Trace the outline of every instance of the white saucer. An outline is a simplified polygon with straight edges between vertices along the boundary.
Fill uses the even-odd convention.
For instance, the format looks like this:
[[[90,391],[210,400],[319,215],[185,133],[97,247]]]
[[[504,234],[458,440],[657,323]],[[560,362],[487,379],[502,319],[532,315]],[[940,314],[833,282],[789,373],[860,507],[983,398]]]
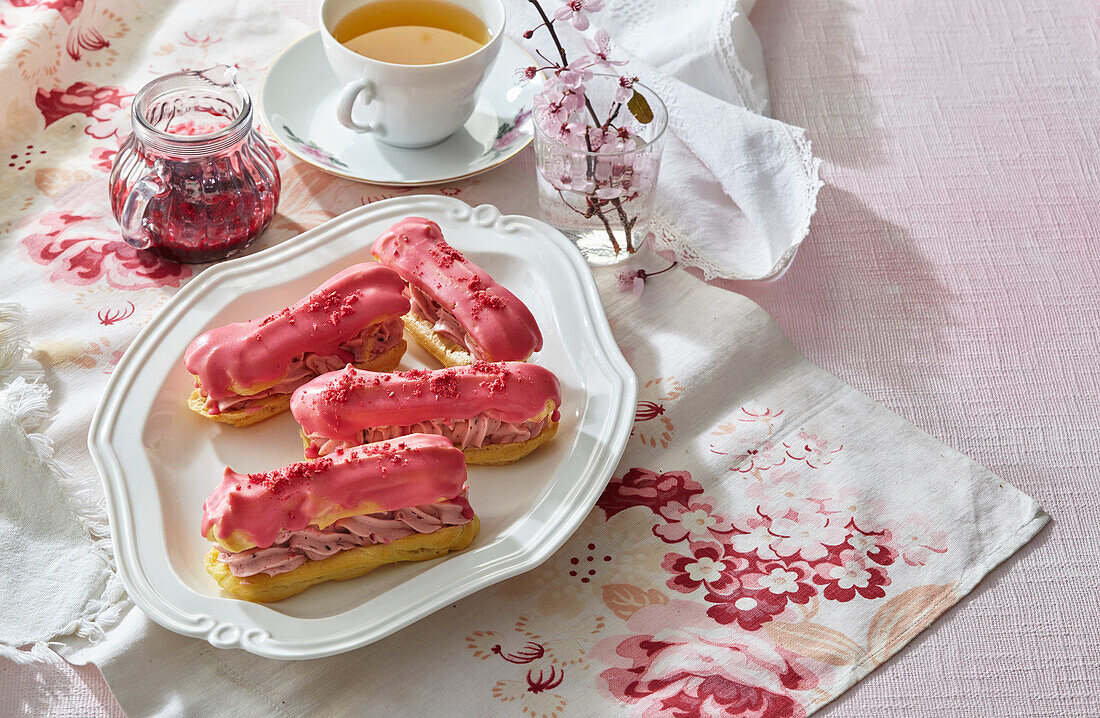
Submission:
[[[334,106],[340,86],[326,60],[319,32],[315,32],[290,45],[271,65],[264,77],[259,95],[260,115],[267,129],[292,155],[324,171],[350,179],[377,184],[409,186],[439,184],[479,174],[500,165],[524,149],[533,140],[533,127],[530,118],[533,98],[543,83],[541,76],[523,86],[518,85],[516,70],[536,62],[516,44],[505,37],[498,57],[482,89],[475,111],[463,128],[442,143],[423,149],[400,149],[385,144],[366,134],[359,134],[339,124]]]

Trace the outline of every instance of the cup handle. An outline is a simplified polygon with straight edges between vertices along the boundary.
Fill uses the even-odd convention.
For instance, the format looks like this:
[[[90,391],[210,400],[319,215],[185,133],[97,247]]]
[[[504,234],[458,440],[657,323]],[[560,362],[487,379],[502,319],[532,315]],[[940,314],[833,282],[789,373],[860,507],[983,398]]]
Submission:
[[[348,128],[360,133],[382,133],[382,127],[378,122],[362,123],[356,122],[351,115],[355,103],[359,96],[363,98],[364,104],[368,104],[375,100],[376,88],[373,82],[363,79],[348,82],[340,92],[337,103],[337,115],[341,124]]]
[[[152,171],[135,183],[125,201],[120,218],[120,225],[123,238],[128,244],[138,249],[148,249],[154,242],[143,226],[144,215],[149,202],[154,197],[166,191],[167,185],[165,180],[166,170],[163,160],[155,160]]]

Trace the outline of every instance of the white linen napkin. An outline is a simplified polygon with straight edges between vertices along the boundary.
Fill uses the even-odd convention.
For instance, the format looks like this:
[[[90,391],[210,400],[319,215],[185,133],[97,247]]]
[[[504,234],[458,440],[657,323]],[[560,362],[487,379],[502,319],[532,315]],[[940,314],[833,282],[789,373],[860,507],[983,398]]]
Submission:
[[[103,637],[103,629],[114,624],[127,602],[120,582],[114,572],[108,527],[97,504],[97,490],[74,480],[64,466],[53,460],[53,443],[40,432],[48,417],[49,388],[41,381],[42,369],[28,357],[23,312],[13,304],[0,304],[0,565],[7,567],[0,575],[0,655],[20,662],[57,659],[47,646],[60,637],[75,636],[95,641]]]
[[[591,18],[590,35],[597,26],[610,31],[614,56],[631,58],[623,71],[636,75],[659,94],[669,109],[669,128],[658,183],[654,225],[656,249],[669,251],[683,264],[700,268],[705,278],[764,279],[781,274],[807,234],[821,184],[818,174],[821,161],[814,157],[804,130],[765,116],[768,106],[768,92],[760,43],[747,18],[755,0],[720,2],[709,0],[614,0]],[[545,32],[538,32],[532,40],[522,40],[522,31],[537,26],[538,18],[525,0],[510,0],[509,33],[527,49],[548,44]],[[573,35],[567,26],[560,31],[568,37]]]

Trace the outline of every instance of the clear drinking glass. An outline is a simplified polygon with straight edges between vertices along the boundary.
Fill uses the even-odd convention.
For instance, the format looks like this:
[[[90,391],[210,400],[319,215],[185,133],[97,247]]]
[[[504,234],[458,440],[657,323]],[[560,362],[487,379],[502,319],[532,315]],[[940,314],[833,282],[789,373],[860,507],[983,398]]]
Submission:
[[[609,265],[625,260],[641,247],[648,232],[668,115],[664,103],[651,89],[636,81],[632,88],[646,99],[653,118],[644,124],[636,119],[624,104],[613,120],[614,136],[595,151],[586,150],[591,141],[573,139],[571,144],[548,132],[547,123],[535,118],[535,147],[539,204],[543,219],[561,231],[578,246],[591,265]],[[585,85],[591,108],[614,108],[614,97],[619,84],[618,75],[595,75]],[[586,117],[590,124],[597,125],[590,117]],[[605,118],[597,116],[601,126]]]
[[[170,260],[193,263],[215,261],[241,251],[264,231],[274,216],[280,192],[280,177],[272,150],[254,128],[251,97],[236,80],[236,68],[217,66],[204,70],[173,73],[151,81],[136,94],[131,110],[133,133],[117,152],[110,179],[111,206],[126,242],[139,249],[147,250]]]

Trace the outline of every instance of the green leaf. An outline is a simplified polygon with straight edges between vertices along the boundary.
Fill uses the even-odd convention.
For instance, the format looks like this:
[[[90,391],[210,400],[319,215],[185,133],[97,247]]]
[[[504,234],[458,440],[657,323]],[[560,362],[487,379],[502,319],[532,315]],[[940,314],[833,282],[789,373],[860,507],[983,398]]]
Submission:
[[[638,121],[643,124],[649,124],[654,118],[653,112],[647,100],[635,89],[627,104],[627,108]]]

